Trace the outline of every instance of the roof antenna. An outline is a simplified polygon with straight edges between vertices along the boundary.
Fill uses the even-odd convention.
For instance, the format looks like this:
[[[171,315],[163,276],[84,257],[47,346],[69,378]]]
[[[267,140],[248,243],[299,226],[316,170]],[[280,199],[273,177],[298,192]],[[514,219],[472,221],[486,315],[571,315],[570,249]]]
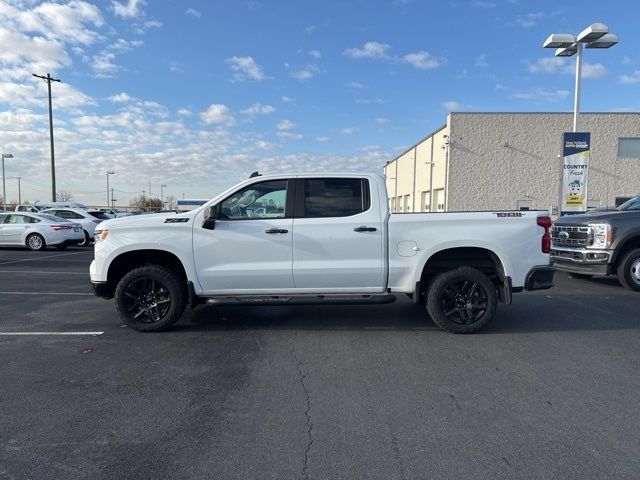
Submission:
[[[251,174],[249,178],[252,178],[257,177],[262,175],[257,171],[256,171],[252,173]]]

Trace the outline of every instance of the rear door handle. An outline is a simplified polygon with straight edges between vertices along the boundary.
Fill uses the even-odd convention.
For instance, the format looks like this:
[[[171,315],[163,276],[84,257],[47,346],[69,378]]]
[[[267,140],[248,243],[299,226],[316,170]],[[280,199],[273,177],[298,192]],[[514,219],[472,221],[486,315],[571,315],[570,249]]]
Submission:
[[[265,233],[270,234],[285,234],[289,232],[287,231],[289,230],[285,229],[272,228],[270,229],[265,230]]]
[[[373,227],[359,226],[361,227],[355,227],[353,230],[356,232],[373,232],[377,231],[377,228]]]

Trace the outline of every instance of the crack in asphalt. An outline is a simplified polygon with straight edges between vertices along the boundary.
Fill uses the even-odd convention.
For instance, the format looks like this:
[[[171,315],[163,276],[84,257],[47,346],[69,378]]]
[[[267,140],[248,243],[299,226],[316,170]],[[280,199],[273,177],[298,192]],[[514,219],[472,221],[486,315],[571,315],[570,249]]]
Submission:
[[[309,455],[313,442],[312,432],[313,424],[311,421],[310,410],[310,395],[307,387],[304,381],[305,377],[303,370],[303,362],[298,359],[295,346],[294,342],[292,352],[301,385],[305,395],[306,401],[306,406],[305,413],[307,429],[308,443],[304,455],[304,463],[302,472],[304,479],[309,479],[311,478],[308,472],[308,465]]]

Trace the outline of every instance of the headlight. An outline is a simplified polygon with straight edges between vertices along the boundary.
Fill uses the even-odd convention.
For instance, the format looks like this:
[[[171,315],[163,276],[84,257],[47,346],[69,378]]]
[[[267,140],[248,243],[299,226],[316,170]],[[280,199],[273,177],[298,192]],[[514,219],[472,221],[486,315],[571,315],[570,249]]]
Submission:
[[[96,229],[94,233],[94,242],[97,243],[101,242],[107,239],[109,235],[109,230],[107,229]]]
[[[593,234],[593,243],[587,248],[596,249],[607,249],[611,244],[612,238],[612,234],[611,225],[602,223],[604,224],[588,224],[592,228]]]

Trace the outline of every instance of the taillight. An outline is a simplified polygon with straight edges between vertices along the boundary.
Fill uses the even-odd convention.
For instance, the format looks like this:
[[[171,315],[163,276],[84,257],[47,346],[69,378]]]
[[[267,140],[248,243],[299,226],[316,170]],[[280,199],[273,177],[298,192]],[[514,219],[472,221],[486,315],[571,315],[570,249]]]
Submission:
[[[537,224],[545,229],[544,234],[542,238],[541,247],[543,253],[550,253],[551,249],[551,241],[550,228],[552,223],[550,216],[542,216],[537,218]]]
[[[64,225],[51,225],[51,227],[52,229],[57,231],[64,230],[72,229],[73,228],[72,226]]]

